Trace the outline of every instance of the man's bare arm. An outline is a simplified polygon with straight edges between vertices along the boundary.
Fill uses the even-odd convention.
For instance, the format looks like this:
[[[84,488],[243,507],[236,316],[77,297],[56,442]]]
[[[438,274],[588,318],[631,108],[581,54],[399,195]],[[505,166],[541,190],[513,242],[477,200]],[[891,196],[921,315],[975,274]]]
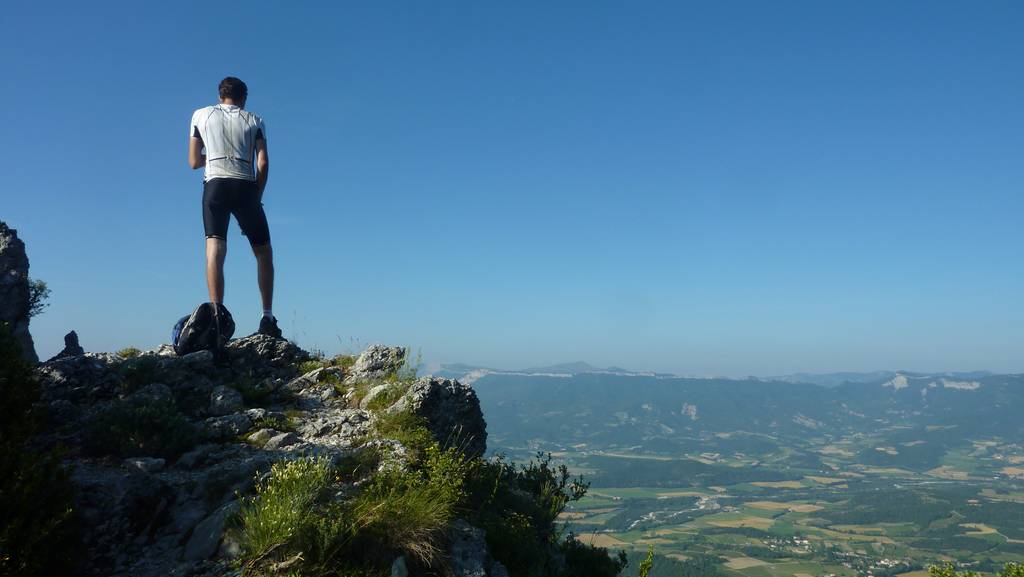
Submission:
[[[256,150],[257,180],[258,192],[261,200],[268,180],[269,163],[269,159],[267,151],[267,143],[265,139],[260,139],[256,141]]]
[[[194,136],[189,138],[189,145],[188,158],[189,166],[193,169],[197,169],[206,166],[206,156],[202,151],[204,145],[202,139]]]

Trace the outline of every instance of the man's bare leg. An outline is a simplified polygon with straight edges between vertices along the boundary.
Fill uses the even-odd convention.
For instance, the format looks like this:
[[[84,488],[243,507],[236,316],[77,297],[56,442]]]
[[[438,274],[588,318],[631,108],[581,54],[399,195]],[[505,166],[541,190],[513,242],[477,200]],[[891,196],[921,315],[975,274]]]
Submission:
[[[271,243],[252,247],[257,263],[258,284],[262,302],[263,310],[268,311],[272,309],[274,276],[273,253]]]
[[[223,268],[226,255],[227,245],[225,240],[208,236],[206,240],[206,277],[210,302],[217,303],[223,303],[224,293],[224,277]]]

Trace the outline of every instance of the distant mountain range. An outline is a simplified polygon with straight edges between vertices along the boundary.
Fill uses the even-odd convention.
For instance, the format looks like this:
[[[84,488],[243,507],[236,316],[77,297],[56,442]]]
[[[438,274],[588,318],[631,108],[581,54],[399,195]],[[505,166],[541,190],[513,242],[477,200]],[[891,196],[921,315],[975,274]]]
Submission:
[[[555,375],[568,376],[592,373],[640,376],[649,376],[661,378],[694,378],[683,375],[630,370],[615,366],[600,368],[584,361],[576,361],[545,366],[511,370],[491,368],[460,363],[444,363],[434,375],[472,382],[487,374],[524,375]],[[781,382],[817,385],[830,388],[848,384],[873,383],[889,380],[899,375],[916,378],[976,379],[994,375],[989,371],[939,372],[931,373],[905,371],[881,370],[865,372],[797,373],[784,375],[761,377],[752,377],[742,380],[747,381],[752,379],[767,382]]]
[[[565,377],[582,374],[607,374],[664,377],[671,377],[675,375],[662,373],[630,371],[616,366],[604,368],[597,367],[583,361],[563,363],[553,365],[512,370],[491,368],[460,363],[444,363],[439,370],[432,372],[435,376],[458,379],[469,384],[486,375],[531,375],[538,376],[543,375]]]
[[[546,446],[643,447],[645,451],[669,454],[710,451],[760,453],[782,447],[806,447],[810,441],[817,446],[849,438],[873,438],[881,447],[896,447],[885,451],[871,449],[856,457],[863,463],[919,469],[935,467],[950,448],[970,446],[972,440],[998,438],[1010,443],[1024,443],[1024,375],[998,375],[983,373],[928,374],[881,372],[869,376],[849,372],[825,381],[829,386],[781,380],[694,378],[672,377],[596,370],[569,374],[542,367],[535,371],[484,371],[470,374],[484,411],[494,448],[532,446],[539,442]],[[815,466],[819,457],[813,451],[805,453],[808,465]],[[834,384],[839,377],[845,384]]]

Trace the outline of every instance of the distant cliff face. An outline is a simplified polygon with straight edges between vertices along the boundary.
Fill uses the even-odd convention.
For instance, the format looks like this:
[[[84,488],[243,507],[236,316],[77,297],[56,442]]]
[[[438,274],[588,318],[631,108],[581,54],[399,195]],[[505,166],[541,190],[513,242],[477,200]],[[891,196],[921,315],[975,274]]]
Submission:
[[[85,574],[141,577],[175,575],[237,575],[233,562],[242,552],[227,530],[247,497],[256,490],[257,479],[267,479],[273,464],[324,458],[340,471],[348,463],[361,463],[351,478],[337,484],[339,495],[353,493],[381,472],[416,467],[409,432],[393,424],[401,414],[415,419],[441,447],[454,441],[468,460],[481,456],[486,448],[486,427],[474,389],[450,379],[402,377],[405,349],[375,345],[355,358],[316,359],[287,340],[255,335],[230,341],[225,364],[216,364],[208,351],[177,357],[167,344],[154,351],[71,355],[36,365],[41,400],[50,418],[42,444],[66,446],[76,509],[85,543]],[[506,575],[500,564],[491,559],[481,531],[460,520],[450,526],[449,546],[483,570],[473,576]],[[405,568],[405,560],[395,559],[396,568]]]
[[[15,338],[21,347],[23,357],[31,362],[38,361],[33,341],[29,332],[30,308],[29,265],[24,243],[18,238],[16,230],[8,227],[6,223],[0,221],[0,323],[8,323]]]

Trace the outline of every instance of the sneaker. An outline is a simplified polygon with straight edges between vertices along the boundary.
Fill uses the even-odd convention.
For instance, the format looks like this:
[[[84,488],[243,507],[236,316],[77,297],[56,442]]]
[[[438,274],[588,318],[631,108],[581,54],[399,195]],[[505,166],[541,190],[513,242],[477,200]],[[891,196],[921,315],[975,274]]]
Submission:
[[[282,336],[282,332],[278,327],[276,318],[274,317],[263,316],[260,322],[259,327],[258,334],[267,335],[279,340]]]

